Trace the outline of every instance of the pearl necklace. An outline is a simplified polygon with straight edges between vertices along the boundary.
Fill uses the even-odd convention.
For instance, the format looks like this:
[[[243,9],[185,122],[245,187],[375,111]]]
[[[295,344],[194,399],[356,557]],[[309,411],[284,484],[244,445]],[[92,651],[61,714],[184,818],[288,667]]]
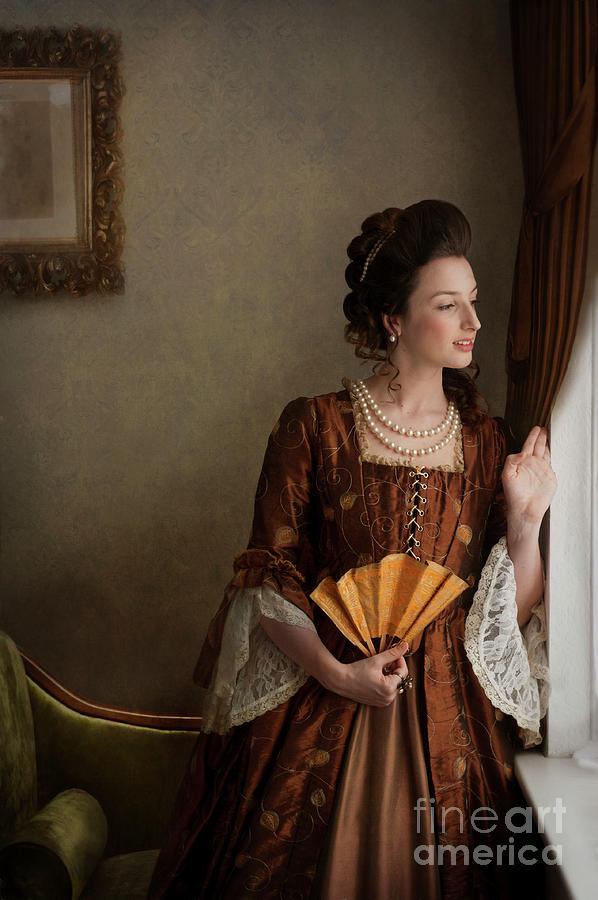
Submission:
[[[450,426],[457,412],[453,401],[449,401],[445,417],[441,423],[437,426],[421,430],[417,430],[410,427],[402,427],[392,422],[390,418],[385,416],[378,405],[374,401],[367,387],[363,381],[359,381],[355,386],[356,392],[363,404],[364,398],[367,405],[380,421],[390,429],[398,433],[411,437],[426,437],[441,433],[445,429]]]
[[[367,426],[371,433],[384,445],[398,454],[408,458],[428,455],[439,450],[448,444],[455,436],[459,427],[459,416],[457,408],[453,402],[449,402],[446,415],[440,425],[430,428],[421,430],[408,427],[400,427],[384,415],[373,399],[364,383],[361,381],[354,385],[354,392]],[[407,436],[424,437],[440,434],[445,429],[450,428],[445,437],[429,447],[421,448],[407,448],[397,444],[384,434],[375,422],[374,415],[391,430]]]

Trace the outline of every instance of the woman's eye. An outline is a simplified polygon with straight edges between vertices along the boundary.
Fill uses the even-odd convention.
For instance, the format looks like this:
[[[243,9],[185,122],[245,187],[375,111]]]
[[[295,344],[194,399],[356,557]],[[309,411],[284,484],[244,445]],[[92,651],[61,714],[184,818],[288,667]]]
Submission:
[[[450,309],[454,307],[454,304],[452,303],[449,304],[443,305],[437,308],[440,310],[445,310]]]

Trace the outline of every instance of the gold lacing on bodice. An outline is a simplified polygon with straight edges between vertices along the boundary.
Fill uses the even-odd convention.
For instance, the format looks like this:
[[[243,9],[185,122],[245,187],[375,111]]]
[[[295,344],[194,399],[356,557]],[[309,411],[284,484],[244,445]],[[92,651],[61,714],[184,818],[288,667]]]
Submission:
[[[418,520],[424,516],[424,510],[420,507],[427,503],[427,498],[423,495],[427,489],[426,481],[429,477],[429,472],[419,468],[415,468],[409,471],[410,485],[407,497],[407,510],[408,520],[404,527],[409,530],[406,553],[412,555],[418,562],[421,556],[416,552],[421,543],[417,535],[423,531],[423,526]]]
[[[413,461],[401,462],[399,457],[395,456],[394,458],[371,453],[368,449],[367,440],[367,424],[359,403],[355,395],[353,382],[347,378],[343,378],[342,384],[349,393],[353,410],[360,457],[362,461],[389,466],[413,467]],[[426,464],[426,469],[459,473],[464,472],[464,461],[462,431],[460,419],[454,441],[454,461],[452,465],[447,464],[433,465]]]

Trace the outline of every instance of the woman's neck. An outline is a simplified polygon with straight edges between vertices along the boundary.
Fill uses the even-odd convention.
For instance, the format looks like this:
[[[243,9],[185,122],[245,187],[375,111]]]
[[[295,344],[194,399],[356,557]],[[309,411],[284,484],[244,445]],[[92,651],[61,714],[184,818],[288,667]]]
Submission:
[[[375,401],[389,412],[394,411],[402,417],[425,417],[445,414],[447,402],[442,383],[442,369],[424,373],[415,373],[402,370],[397,374],[395,370],[384,372],[380,375],[372,375],[365,382]]]

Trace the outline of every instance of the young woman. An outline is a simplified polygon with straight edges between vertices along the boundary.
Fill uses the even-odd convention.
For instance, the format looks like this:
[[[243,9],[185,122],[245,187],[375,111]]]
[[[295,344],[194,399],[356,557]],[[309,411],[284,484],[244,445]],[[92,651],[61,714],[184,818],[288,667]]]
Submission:
[[[513,775],[513,751],[519,737],[527,746],[538,742],[547,678],[543,648],[543,577],[538,545],[539,526],[556,488],[544,429],[533,428],[520,453],[506,456],[502,426],[483,411],[469,369],[479,325],[476,282],[467,258],[471,233],[464,215],[448,202],[424,201],[404,209],[390,209],[368,218],[348,248],[346,334],[359,356],[376,362],[371,378],[326,395],[291,401],[270,436],[257,492],[252,534],[248,549],[235,558],[235,573],[202,650],[195,677],[205,689],[203,728],[179,794],[170,830],[154,875],[149,897],[387,900],[518,896],[524,882],[540,896],[541,848],[512,812],[524,803]],[[365,659],[309,596],[322,581],[390,559],[398,553],[443,565],[462,579],[464,591],[414,639]]]

